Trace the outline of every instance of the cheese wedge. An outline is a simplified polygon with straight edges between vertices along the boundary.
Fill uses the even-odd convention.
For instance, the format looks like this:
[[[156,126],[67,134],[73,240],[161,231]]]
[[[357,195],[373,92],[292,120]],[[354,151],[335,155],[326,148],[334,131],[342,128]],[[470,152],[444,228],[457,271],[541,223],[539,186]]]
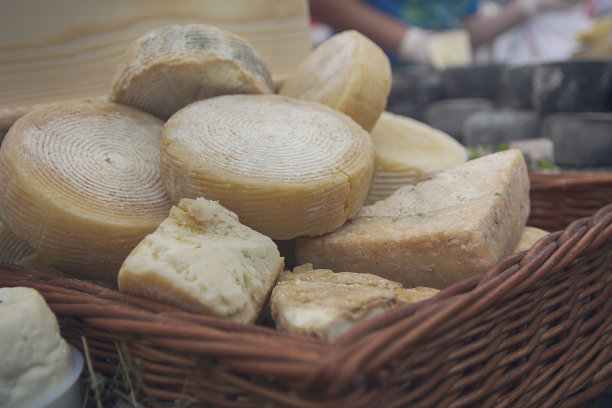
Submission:
[[[16,235],[2,223],[0,221],[0,263],[13,263],[35,252],[31,246]]]
[[[293,272],[283,271],[273,291],[270,299],[271,315],[278,330],[329,340],[335,339],[360,323],[399,306],[424,300],[436,294],[439,290],[425,287],[404,288],[399,283],[390,281],[368,273],[338,272],[323,269],[313,270],[311,264],[295,267]]]
[[[73,362],[70,349],[66,341],[61,337],[57,319],[39,292],[31,288],[21,287],[0,287],[0,407],[22,408],[48,406],[39,402],[57,390],[71,373]]]
[[[526,226],[521,234],[519,242],[516,247],[514,252],[521,252],[529,249],[541,238],[549,234],[549,232],[539,228],[528,226]]]
[[[383,112],[370,133],[374,147],[375,155],[375,166],[371,185],[366,204],[371,204],[387,197],[401,187],[422,181],[436,173],[467,161],[468,157],[468,152],[466,148],[449,135],[424,123],[405,116],[388,112]]]
[[[171,205],[162,183],[159,170],[159,151],[163,122],[153,116],[133,108],[101,100],[74,100],[53,103],[24,115],[9,130],[0,150],[0,218],[5,225],[31,246],[46,263],[67,273],[84,279],[116,281],[116,276],[123,260],[145,235],[153,231],[167,215]]]
[[[236,35],[213,26],[201,24],[190,24],[186,25],[168,25],[149,32],[135,41],[120,61],[113,81],[109,100],[136,107],[159,117],[165,120],[181,108],[194,101],[218,95],[240,93],[252,94],[272,93],[274,89],[271,74],[265,62],[246,40]]]
[[[194,200],[184,199],[170,211],[169,217],[160,224],[156,231],[146,237],[125,260],[118,275],[119,291],[168,303],[189,311],[230,319],[245,323],[254,323],[261,311],[264,303],[283,266],[283,260],[272,240],[241,224],[237,216],[216,202],[201,198]]]
[[[277,95],[226,95],[195,102],[184,108],[171,117],[164,126],[161,150],[161,173],[167,192],[175,204],[183,198],[205,198],[217,201],[240,217],[242,223],[276,240],[291,239],[301,235],[320,235],[339,227],[349,218],[357,213],[363,204],[369,187],[374,163],[373,149],[369,134],[346,115],[324,105]]]
[[[523,154],[517,150],[508,150],[472,160],[435,175],[430,179],[412,186],[403,187],[386,199],[362,208],[358,215],[334,232],[318,237],[297,239],[295,251],[297,264],[312,263],[317,268],[371,273],[401,283],[406,287],[423,286],[441,289],[461,280],[484,272],[494,263],[513,252],[518,243],[529,213],[529,180]]]
[[[384,51],[367,37],[354,30],[349,30],[334,35],[314,49],[310,54],[285,81],[279,90],[279,94],[306,100],[320,102],[347,114],[369,132],[386,106],[392,79],[390,62]]]

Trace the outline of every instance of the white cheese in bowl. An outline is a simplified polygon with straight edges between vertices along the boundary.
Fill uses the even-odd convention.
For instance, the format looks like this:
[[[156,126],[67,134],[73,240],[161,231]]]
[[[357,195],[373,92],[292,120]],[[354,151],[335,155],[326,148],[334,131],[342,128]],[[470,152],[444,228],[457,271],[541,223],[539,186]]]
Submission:
[[[24,287],[6,288],[0,288],[0,406],[17,408],[30,407],[60,386],[70,374],[73,365],[70,347],[60,334],[57,319],[46,303],[43,297],[34,289]]]

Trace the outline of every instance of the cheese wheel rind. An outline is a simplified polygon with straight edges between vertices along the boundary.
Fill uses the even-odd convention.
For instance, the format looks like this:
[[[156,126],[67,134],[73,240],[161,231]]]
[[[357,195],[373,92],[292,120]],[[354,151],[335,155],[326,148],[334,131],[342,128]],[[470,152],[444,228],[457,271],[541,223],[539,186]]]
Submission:
[[[183,198],[203,197],[218,201],[225,207],[239,215],[242,223],[274,239],[291,239],[301,235],[319,235],[337,228],[361,208],[369,187],[374,161],[373,150],[369,134],[347,116],[322,104],[276,95],[226,95],[195,102],[176,113],[165,123],[161,148],[161,172],[165,187],[175,204]]]
[[[436,173],[467,161],[468,157],[468,152],[466,148],[449,135],[424,123],[409,117],[384,111],[370,132],[374,146],[375,156],[375,166],[371,185],[366,204],[371,204],[387,197],[399,188],[409,184],[415,184],[426,179]]]
[[[49,104],[23,116],[9,130],[0,150],[0,190],[4,197],[0,204],[0,218],[15,234],[28,243],[45,262],[67,273],[87,279],[114,281],[122,261],[134,246],[166,217],[171,205],[162,183],[159,170],[159,146],[163,125],[161,120],[134,108],[101,100],[84,100],[80,99]]]
[[[32,247],[26,242],[21,239],[16,235],[2,223],[0,221],[0,263],[14,263],[27,256],[31,255],[34,251]]]
[[[147,33],[133,42],[120,61],[113,79],[109,100],[133,106],[166,120],[179,109],[194,101],[223,94],[246,93],[273,93],[274,87],[271,74],[265,62],[246,40],[234,34],[213,26],[201,24],[173,25],[158,28]]]
[[[381,48],[364,35],[354,30],[347,30],[334,35],[314,49],[284,82],[279,89],[279,94],[324,104],[345,113],[362,126],[365,130],[370,131],[386,106],[391,86],[391,66],[388,58]]]

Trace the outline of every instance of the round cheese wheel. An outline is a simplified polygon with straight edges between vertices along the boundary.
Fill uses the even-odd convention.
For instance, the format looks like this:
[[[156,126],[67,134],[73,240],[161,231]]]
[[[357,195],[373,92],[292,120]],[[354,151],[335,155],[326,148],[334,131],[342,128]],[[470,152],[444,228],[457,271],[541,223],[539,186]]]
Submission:
[[[370,183],[374,160],[373,150],[369,134],[346,115],[319,103],[303,101],[277,95],[226,95],[195,102],[176,113],[165,123],[161,148],[161,172],[165,187],[173,202],[177,203],[183,198],[204,198],[215,200],[239,216],[240,222],[273,239],[289,239],[302,235],[318,235],[337,228],[358,211],[364,202]]]
[[[0,150],[0,189],[3,195],[0,205],[0,219],[16,234],[30,245],[45,262],[67,273],[91,280],[114,280],[123,260],[144,236],[153,231],[167,215],[171,205],[162,183],[159,170],[159,148],[163,124],[158,118],[133,108],[101,100],[72,100],[54,103],[30,112],[15,122],[8,132]]]
[[[311,53],[286,80],[279,90],[279,94],[306,100],[320,102],[347,114],[369,132],[385,108],[390,90],[392,74],[389,59],[382,49],[365,36],[354,30],[349,30],[334,35],[316,48]]]
[[[109,100],[136,107],[166,120],[175,112],[193,101],[223,94],[245,93],[247,94],[272,93],[274,88],[270,71],[265,62],[246,40],[238,36],[215,27],[201,24],[164,26],[149,32],[134,41],[120,61],[112,85]]]
[[[423,181],[436,173],[467,161],[468,157],[468,152],[466,148],[449,135],[424,123],[405,116],[384,111],[370,133],[372,138],[375,154],[375,167],[371,185],[366,204],[371,204],[387,197],[403,186],[417,183]]]

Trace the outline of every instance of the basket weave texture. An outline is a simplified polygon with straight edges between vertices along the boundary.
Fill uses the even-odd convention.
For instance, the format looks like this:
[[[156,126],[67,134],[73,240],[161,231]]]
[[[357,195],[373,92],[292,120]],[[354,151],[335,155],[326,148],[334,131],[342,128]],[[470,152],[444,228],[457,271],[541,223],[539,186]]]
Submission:
[[[612,201],[608,192],[607,204],[583,218],[566,212],[557,218],[552,205],[549,225],[569,217],[574,219],[567,227],[542,237],[530,250],[507,257],[481,275],[459,282],[425,301],[396,309],[363,323],[333,342],[280,333],[269,327],[241,324],[180,311],[170,306],[129,296],[91,283],[26,270],[16,265],[0,265],[0,286],[28,286],[39,290],[58,317],[64,338],[82,349],[82,336],[86,339],[95,370],[113,376],[119,367],[118,345],[125,349],[128,357],[140,368],[132,373],[135,381],[142,381],[144,392],[160,405],[178,400],[192,401],[192,406],[245,407],[277,406],[293,407],[578,407],[612,387]],[[552,182],[543,184],[544,196],[556,197]],[[565,183],[563,188],[589,190],[575,180]],[[532,197],[540,195],[538,184],[533,184]],[[562,200],[581,201],[565,193]],[[545,221],[544,211],[534,219]]]

